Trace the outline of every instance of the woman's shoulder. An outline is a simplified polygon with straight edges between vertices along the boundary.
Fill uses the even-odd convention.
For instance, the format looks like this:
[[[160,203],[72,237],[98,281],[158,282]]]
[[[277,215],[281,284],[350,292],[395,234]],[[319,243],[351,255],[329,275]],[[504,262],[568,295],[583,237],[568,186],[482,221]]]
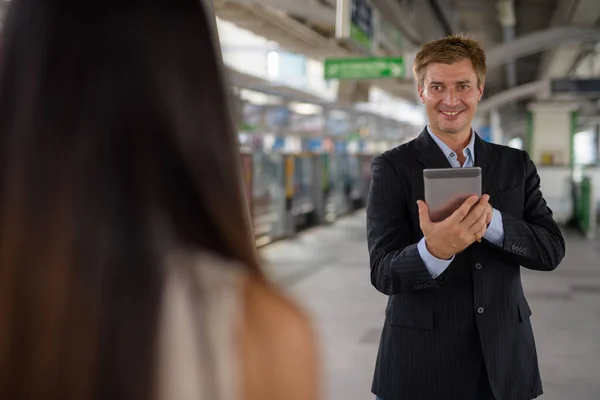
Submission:
[[[189,285],[188,277],[194,277],[195,284],[200,284],[200,289],[208,295],[203,296],[208,302],[217,301],[225,295],[237,299],[238,326],[242,327],[250,336],[256,336],[256,341],[268,343],[272,346],[280,345],[293,345],[312,340],[314,336],[311,319],[305,309],[292,299],[281,289],[262,274],[256,273],[239,261],[230,259],[211,252],[203,252],[190,256],[176,256],[171,260],[172,264],[178,266],[175,280]]]
[[[307,312],[278,288],[263,278],[250,275],[244,281],[243,297],[243,312],[239,322],[239,335],[241,346],[242,372],[246,379],[244,390],[249,400],[269,398],[285,398],[290,400],[318,399],[320,393],[317,336]]]
[[[178,257],[172,261],[178,266],[175,280],[179,289],[190,288],[188,277],[196,277],[203,295],[204,316],[214,332],[211,341],[218,348],[221,360],[232,360],[228,365],[237,371],[222,372],[235,380],[235,375],[240,376],[238,392],[244,400],[262,400],[266,398],[285,398],[289,400],[313,400],[321,398],[316,394],[320,391],[318,380],[319,375],[317,353],[317,337],[313,329],[310,317],[304,309],[264,276],[253,271],[239,262],[228,259],[213,253],[195,254],[191,259]],[[231,337],[224,329],[228,326],[233,329]],[[235,342],[227,344],[230,339]]]
[[[218,302],[221,297],[225,296],[234,298],[240,296],[248,275],[248,269],[239,261],[228,258],[214,252],[202,251],[197,253],[174,252],[168,256],[166,273],[168,282],[175,283],[180,290],[187,291],[197,289],[203,294],[204,300]]]

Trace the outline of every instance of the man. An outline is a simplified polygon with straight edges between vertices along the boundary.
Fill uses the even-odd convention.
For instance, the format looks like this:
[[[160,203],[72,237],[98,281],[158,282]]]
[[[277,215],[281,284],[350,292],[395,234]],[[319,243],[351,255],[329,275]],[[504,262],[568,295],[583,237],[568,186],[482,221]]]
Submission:
[[[564,257],[565,247],[561,232],[539,189],[540,181],[533,163],[525,152],[484,142],[470,127],[483,93],[485,77],[485,53],[476,41],[460,36],[451,36],[425,45],[416,56],[413,68],[420,96],[426,108],[429,124],[417,139],[377,156],[372,164],[372,181],[367,208],[367,228],[372,284],[389,298],[372,387],[373,394],[384,400],[528,400],[543,393],[530,319],[531,312],[523,292],[519,267],[542,271],[553,271]],[[483,197],[469,199],[447,219],[436,223],[430,221],[428,207],[423,201],[424,186],[422,172],[426,168],[472,167],[481,166]]]

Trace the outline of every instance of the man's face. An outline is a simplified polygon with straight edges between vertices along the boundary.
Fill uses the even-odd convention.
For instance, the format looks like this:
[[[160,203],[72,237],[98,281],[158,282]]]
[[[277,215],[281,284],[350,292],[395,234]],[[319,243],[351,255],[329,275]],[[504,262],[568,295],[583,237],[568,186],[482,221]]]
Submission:
[[[424,86],[419,88],[419,94],[426,107],[428,118],[434,132],[445,134],[453,134],[469,132],[471,123],[477,109],[477,105],[483,93],[483,84],[477,88],[477,76],[472,63],[468,58],[449,65],[441,63],[432,63],[427,68],[424,79]]]

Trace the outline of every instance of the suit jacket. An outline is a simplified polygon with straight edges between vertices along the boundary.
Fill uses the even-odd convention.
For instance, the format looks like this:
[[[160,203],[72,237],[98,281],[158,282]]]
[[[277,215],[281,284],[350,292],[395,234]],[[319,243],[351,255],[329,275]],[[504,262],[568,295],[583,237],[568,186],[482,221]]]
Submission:
[[[542,271],[554,270],[565,256],[565,246],[561,232],[543,198],[536,169],[526,152],[485,142],[477,136],[475,143],[475,165],[482,168],[482,191],[490,195],[490,204],[502,214],[504,230],[504,245],[499,247],[485,241],[473,244],[457,256],[443,274],[433,280],[419,255],[417,244],[422,237],[416,201],[424,198],[423,169],[451,167],[442,151],[425,130],[418,138],[377,156],[372,163],[372,179],[367,206],[367,230],[372,285],[389,297],[372,386],[373,393],[386,400],[469,400],[474,398],[483,363],[487,370],[491,387],[497,400],[527,400],[539,396],[542,391],[535,344],[530,321],[531,311],[523,292],[520,274],[520,267]]]

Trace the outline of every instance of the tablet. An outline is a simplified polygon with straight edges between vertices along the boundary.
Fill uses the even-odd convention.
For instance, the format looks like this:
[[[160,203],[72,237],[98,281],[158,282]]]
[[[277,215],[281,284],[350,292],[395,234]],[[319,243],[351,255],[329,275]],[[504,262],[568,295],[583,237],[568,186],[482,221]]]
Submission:
[[[466,199],[473,195],[480,197],[482,189],[481,180],[482,172],[480,167],[470,167],[468,168],[457,168],[425,169],[423,172],[425,201],[429,207],[430,217],[431,221],[436,222],[442,221],[449,216],[464,203]]]

